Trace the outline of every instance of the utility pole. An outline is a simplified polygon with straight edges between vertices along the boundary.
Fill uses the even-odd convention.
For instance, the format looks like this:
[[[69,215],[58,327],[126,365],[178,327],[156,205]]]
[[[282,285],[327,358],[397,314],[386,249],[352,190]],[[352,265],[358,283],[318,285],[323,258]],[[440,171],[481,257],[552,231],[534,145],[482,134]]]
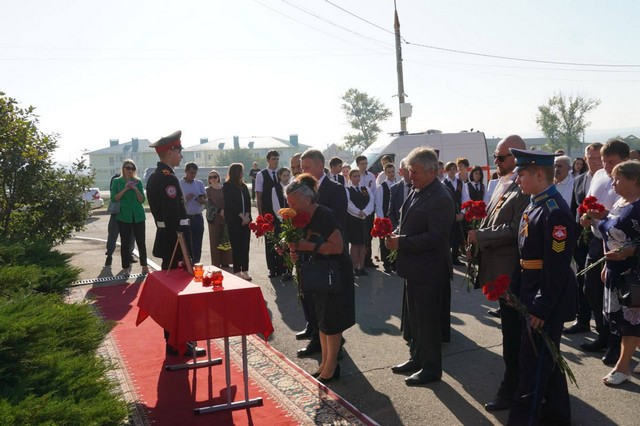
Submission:
[[[395,34],[396,56],[396,61],[398,85],[398,90],[399,110],[401,131],[406,134],[407,128],[407,116],[403,108],[405,102],[405,98],[403,76],[402,56],[400,26],[395,0],[394,1],[394,28]]]

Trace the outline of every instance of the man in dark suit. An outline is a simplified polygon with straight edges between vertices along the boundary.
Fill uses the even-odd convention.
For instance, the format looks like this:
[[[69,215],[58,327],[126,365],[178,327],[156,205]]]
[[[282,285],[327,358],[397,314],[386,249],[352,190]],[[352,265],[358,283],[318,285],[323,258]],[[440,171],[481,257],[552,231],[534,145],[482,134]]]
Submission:
[[[334,157],[330,159],[329,166],[329,173],[328,175],[330,179],[346,187],[346,180],[342,173],[343,160],[338,157]]]
[[[397,265],[398,275],[405,278],[407,291],[406,300],[412,338],[410,345],[410,360],[391,368],[394,373],[415,373],[404,381],[410,386],[420,385],[441,380],[442,372],[442,313],[446,292],[450,285],[453,274],[451,258],[449,251],[449,239],[454,219],[454,203],[448,191],[437,178],[438,164],[437,154],[430,148],[420,147],[413,150],[408,156],[406,160],[414,190],[403,204],[400,214],[400,222],[395,234],[386,238],[385,243],[389,250],[398,250]]]
[[[572,213],[576,220],[577,230],[576,232],[578,236],[576,246],[574,253],[574,258],[578,272],[585,268],[586,260],[592,235],[589,228],[584,228],[589,231],[582,234],[582,228],[579,224],[580,217],[577,213],[577,209],[587,195],[593,175],[599,170],[603,168],[601,153],[602,144],[597,142],[591,144],[585,148],[585,155],[588,171],[576,177],[574,181],[574,188],[571,206]],[[590,331],[590,322],[592,315],[591,308],[585,295],[584,287],[585,281],[584,274],[577,277],[578,282],[577,311],[576,321],[570,326],[562,330],[564,334],[574,334]]]
[[[390,198],[388,212],[388,216],[392,223],[394,229],[398,227],[400,216],[400,210],[405,200],[412,189],[408,171],[405,163],[405,159],[401,160],[398,172],[402,178],[399,182],[391,186],[390,191]]]
[[[525,143],[518,135],[511,135],[499,141],[494,154],[494,159],[500,178],[492,197],[487,206],[487,217],[482,220],[478,230],[470,230],[468,234],[468,244],[477,244],[479,253],[478,286],[495,281],[498,276],[503,275],[511,276],[519,266],[520,256],[517,243],[518,230],[523,211],[529,203],[529,196],[522,194],[516,181],[515,160],[509,148],[527,149]],[[508,409],[517,387],[520,334],[520,319],[517,311],[500,300],[500,315],[503,340],[503,358],[505,365],[505,372],[496,397],[484,406],[487,411],[495,411]]]
[[[332,210],[334,215],[340,224],[343,232],[346,228],[347,214],[347,197],[345,187],[329,178],[324,171],[324,164],[325,160],[321,151],[314,149],[309,149],[301,155],[301,167],[303,173],[308,173],[315,177],[318,181],[318,197],[317,204],[327,207]],[[296,338],[300,340],[311,337],[311,340],[307,346],[297,351],[298,357],[303,357],[311,355],[321,350],[318,325],[313,298],[313,294],[305,293],[302,298],[302,304],[303,310],[307,324],[306,328],[301,332],[296,334]],[[346,243],[346,238],[342,238]]]
[[[277,173],[280,155],[277,150],[270,150],[267,154],[267,168],[259,172],[256,176],[254,187],[257,195],[257,202],[258,214],[262,216],[270,214],[274,217],[275,233],[278,236],[281,230],[281,225],[274,210],[272,199],[274,189],[279,183],[279,179]],[[265,251],[266,261],[269,272],[268,278],[274,278],[284,273],[285,269],[283,258],[276,253],[273,242],[265,238]]]

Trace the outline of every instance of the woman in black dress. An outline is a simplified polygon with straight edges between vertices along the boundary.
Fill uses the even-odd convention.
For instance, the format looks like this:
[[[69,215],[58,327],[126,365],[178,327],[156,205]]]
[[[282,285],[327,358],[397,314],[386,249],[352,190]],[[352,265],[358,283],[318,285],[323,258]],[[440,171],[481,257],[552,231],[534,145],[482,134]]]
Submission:
[[[470,173],[470,179],[466,184],[468,187],[469,196],[471,200],[475,201],[479,201],[484,199],[485,187],[483,183],[483,172],[480,166],[475,166]]]
[[[327,383],[340,377],[340,368],[337,358],[341,343],[342,332],[355,324],[355,304],[354,279],[351,260],[348,254],[339,223],[330,209],[316,204],[317,196],[317,180],[309,174],[305,173],[297,176],[294,180],[286,189],[287,199],[290,206],[298,212],[306,212],[311,218],[310,222],[305,229],[307,235],[297,243],[288,244],[293,260],[303,262],[309,259],[312,252],[316,250],[318,254],[330,257],[339,261],[341,270],[340,291],[335,293],[314,294],[314,300],[318,322],[322,354],[322,359],[318,370],[313,376],[323,383]]]
[[[347,235],[350,245],[350,254],[354,269],[354,275],[358,276],[363,275],[368,275],[364,268],[367,236],[365,219],[374,211],[374,195],[364,186],[360,186],[361,175],[359,169],[355,169],[350,171],[349,175],[350,185],[346,188],[348,204],[347,227]]]
[[[232,163],[229,169],[227,179],[223,186],[223,190],[225,209],[225,219],[228,229],[230,242],[232,249],[233,272],[238,276],[246,280],[251,281],[252,277],[248,274],[249,262],[250,230],[248,225],[251,221],[251,203],[249,191],[247,186],[243,180],[243,165],[240,163]]]

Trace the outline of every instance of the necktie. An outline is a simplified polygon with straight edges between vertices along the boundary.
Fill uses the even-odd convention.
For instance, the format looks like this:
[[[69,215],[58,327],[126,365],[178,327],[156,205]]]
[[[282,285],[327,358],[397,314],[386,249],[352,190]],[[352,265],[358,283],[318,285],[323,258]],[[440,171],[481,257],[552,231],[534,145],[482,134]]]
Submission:
[[[338,176],[336,175],[334,175],[334,181],[338,182],[336,181],[338,181]]]
[[[277,180],[275,172],[276,171],[272,171],[272,175],[274,183],[275,182],[277,182]]]

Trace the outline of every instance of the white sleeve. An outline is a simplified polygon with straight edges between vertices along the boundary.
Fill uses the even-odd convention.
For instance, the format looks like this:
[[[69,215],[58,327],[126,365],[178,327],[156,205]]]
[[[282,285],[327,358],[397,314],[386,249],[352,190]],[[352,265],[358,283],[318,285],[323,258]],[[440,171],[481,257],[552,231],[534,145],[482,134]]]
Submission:
[[[467,183],[462,183],[462,194],[461,201],[464,205],[465,202],[470,200],[470,197]]]
[[[367,205],[363,210],[368,217],[371,213],[373,213],[375,205],[375,194],[376,193],[371,190],[367,190],[369,193],[369,201]]]
[[[383,196],[384,192],[383,190],[383,186],[382,184],[376,188],[375,195],[375,205],[376,217],[380,218],[384,217],[383,206]]]
[[[346,195],[347,195],[348,205],[347,209],[348,213],[355,217],[359,218],[360,211],[352,202],[350,198],[350,194],[348,189],[349,188],[345,187]]]
[[[255,185],[256,186],[255,191],[258,192],[262,192],[263,190],[263,175],[261,170],[256,176]]]
[[[279,199],[278,199],[275,186],[272,189],[272,206],[276,217],[280,220],[282,220],[282,218],[278,213],[278,212],[282,207],[280,206]]]
[[[378,175],[376,179],[376,185],[379,187],[386,179],[386,175],[383,169]]]

